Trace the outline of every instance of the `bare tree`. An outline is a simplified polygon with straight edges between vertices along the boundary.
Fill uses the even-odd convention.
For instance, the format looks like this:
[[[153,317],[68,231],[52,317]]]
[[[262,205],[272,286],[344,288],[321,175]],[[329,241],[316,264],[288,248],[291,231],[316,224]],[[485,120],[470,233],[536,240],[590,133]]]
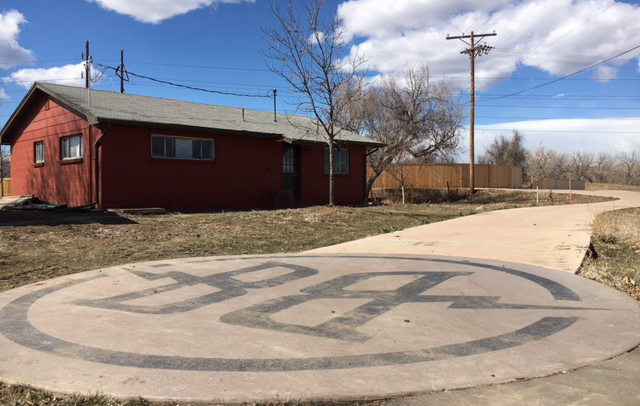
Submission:
[[[393,164],[388,167],[387,170],[398,182],[400,184],[401,194],[401,201],[403,205],[406,204],[406,189],[409,183],[410,178],[409,175],[409,168],[408,164],[410,163],[410,156],[407,150],[403,150],[398,157],[397,161]]]
[[[640,173],[640,157],[638,154],[636,149],[634,149],[630,152],[621,152],[616,155],[616,160],[620,166],[623,180],[624,184],[635,184],[638,180]]]
[[[570,169],[573,178],[590,182],[593,182],[593,177],[592,179],[591,173],[595,159],[593,154],[585,152],[574,152],[570,158]]]
[[[296,109],[312,116],[320,127],[329,149],[329,204],[334,205],[334,148],[341,129],[338,125],[338,119],[344,109],[360,95],[363,75],[358,71],[364,60],[361,56],[347,56],[347,44],[344,33],[335,15],[327,17],[322,13],[325,0],[313,0],[305,1],[302,6],[302,16],[298,13],[295,0],[287,0],[283,7],[273,2],[271,7],[278,23],[277,28],[262,28],[263,38],[267,44],[267,49],[264,54],[268,60],[269,69],[287,82],[293,92],[299,96]]]
[[[594,161],[593,170],[593,181],[600,183],[607,183],[611,181],[613,176],[615,164],[615,160],[610,154],[605,152],[600,152],[597,156]]]
[[[372,151],[368,156],[367,163],[371,171],[368,177],[366,185],[365,202],[366,202],[376,179],[393,164],[402,160],[402,156],[407,153],[408,140],[406,134],[398,129],[391,110],[384,100],[386,94],[381,87],[369,87],[362,96],[348,105],[340,119],[341,125],[345,128],[385,144],[385,146]]]
[[[402,85],[393,77],[388,78],[384,84],[384,90],[385,96],[382,101],[390,110],[398,131],[402,132],[408,143],[407,148],[412,156],[416,159],[423,162],[433,162],[440,158],[447,158],[458,151],[464,115],[464,108],[453,96],[449,88],[445,82],[431,83],[428,65],[423,64],[416,67],[410,66],[405,69]]]
[[[478,162],[484,164],[517,166],[526,168],[527,162],[527,151],[523,144],[524,139],[524,135],[517,130],[513,130],[511,138],[502,135],[494,139],[491,145],[487,147],[484,154],[479,157]]]
[[[555,178],[567,178],[569,174],[570,159],[569,156],[563,153],[552,151],[549,169],[547,176]]]
[[[540,178],[548,176],[551,170],[551,165],[554,153],[551,151],[546,149],[542,146],[541,146],[533,152],[527,154],[526,172],[534,179],[531,180],[537,184]]]
[[[364,91],[363,97],[359,98],[343,111],[346,115],[340,118],[345,127],[385,144],[385,147],[379,149],[369,155],[368,163],[371,170],[367,183],[367,197],[375,180],[387,169],[397,180],[399,167],[393,165],[408,161],[427,163],[446,160],[458,152],[464,113],[463,107],[453,96],[445,82],[431,83],[427,65],[407,66],[401,78],[387,78],[378,86],[371,86]]]

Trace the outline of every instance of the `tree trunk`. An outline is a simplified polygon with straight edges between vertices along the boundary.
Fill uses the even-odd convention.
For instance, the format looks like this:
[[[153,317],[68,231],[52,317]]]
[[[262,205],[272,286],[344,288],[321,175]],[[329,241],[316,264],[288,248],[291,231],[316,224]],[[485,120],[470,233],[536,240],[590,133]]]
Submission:
[[[364,200],[363,205],[367,206],[368,204],[368,200],[369,196],[371,193],[373,184],[374,184],[376,180],[382,173],[383,172],[376,172],[374,169],[371,175],[367,180],[366,184]]]
[[[333,139],[330,139],[329,144],[329,202],[329,206],[335,206],[335,192],[334,188],[335,184],[334,161],[334,144]]]

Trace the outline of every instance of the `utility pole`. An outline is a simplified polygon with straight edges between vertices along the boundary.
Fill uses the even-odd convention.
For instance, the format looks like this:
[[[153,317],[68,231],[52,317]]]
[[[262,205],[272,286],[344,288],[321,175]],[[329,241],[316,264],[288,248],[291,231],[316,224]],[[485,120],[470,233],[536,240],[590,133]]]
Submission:
[[[484,54],[486,54],[493,48],[485,44],[478,45],[479,41],[488,36],[496,36],[496,33],[480,34],[475,34],[471,31],[470,35],[452,36],[447,35],[446,40],[455,39],[459,39],[471,47],[461,52],[463,54],[468,54],[470,58],[471,69],[471,84],[470,95],[471,99],[470,116],[470,190],[472,194],[475,193],[475,172],[474,163],[475,159],[474,142],[475,118],[475,58]],[[467,39],[471,40],[468,42],[465,40]]]
[[[121,50],[121,54],[120,71],[123,72],[124,72],[124,52],[125,51]],[[123,93],[124,93],[124,76],[122,73],[120,76],[120,92]]]
[[[120,64],[116,70],[115,72],[116,74],[120,79],[120,92],[123,93],[125,92],[124,86],[124,82],[129,80],[129,75],[125,68],[124,61],[124,52],[125,51],[121,50],[121,59]]]
[[[90,86],[90,48],[89,41],[86,41],[86,50],[85,71],[85,86],[88,90]]]

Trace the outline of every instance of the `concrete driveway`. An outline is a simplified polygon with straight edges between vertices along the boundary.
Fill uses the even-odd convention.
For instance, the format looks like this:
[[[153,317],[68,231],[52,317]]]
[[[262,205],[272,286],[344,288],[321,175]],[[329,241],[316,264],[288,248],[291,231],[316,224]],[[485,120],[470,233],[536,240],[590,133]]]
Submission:
[[[297,400],[357,400],[415,395],[419,397],[394,399],[395,404],[439,403],[463,404],[467,391],[449,391],[477,386],[475,398],[500,404],[490,385],[565,372],[601,362],[633,349],[640,343],[640,305],[626,295],[573,274],[589,242],[588,224],[599,211],[639,205],[638,193],[605,192],[622,198],[618,201],[598,204],[497,211],[420,227],[300,254],[282,255],[193,258],[132,264],[90,271],[0,293],[0,379],[6,382],[27,383],[60,392],[102,392],[121,397],[138,396],[159,400],[222,402],[263,402]],[[623,401],[637,400],[637,391],[631,390]],[[562,375],[578,376],[593,367]],[[553,377],[530,382],[549,382]]]

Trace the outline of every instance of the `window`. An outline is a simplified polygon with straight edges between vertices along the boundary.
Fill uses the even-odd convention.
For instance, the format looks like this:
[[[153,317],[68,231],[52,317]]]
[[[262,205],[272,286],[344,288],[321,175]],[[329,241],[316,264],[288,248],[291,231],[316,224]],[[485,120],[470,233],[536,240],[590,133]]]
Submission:
[[[349,174],[349,150],[343,149],[334,149],[334,174]],[[328,147],[325,151],[325,174],[329,174],[329,150]]]
[[[82,158],[83,154],[83,148],[82,135],[78,135],[69,137],[61,138],[61,159],[71,159]]]
[[[215,160],[214,149],[214,141],[208,139],[184,138],[153,135],[152,138],[152,157],[159,158],[191,159],[194,160]]]
[[[41,141],[39,142],[35,142],[34,145],[34,162],[37,163],[44,163],[44,143],[45,142]]]

